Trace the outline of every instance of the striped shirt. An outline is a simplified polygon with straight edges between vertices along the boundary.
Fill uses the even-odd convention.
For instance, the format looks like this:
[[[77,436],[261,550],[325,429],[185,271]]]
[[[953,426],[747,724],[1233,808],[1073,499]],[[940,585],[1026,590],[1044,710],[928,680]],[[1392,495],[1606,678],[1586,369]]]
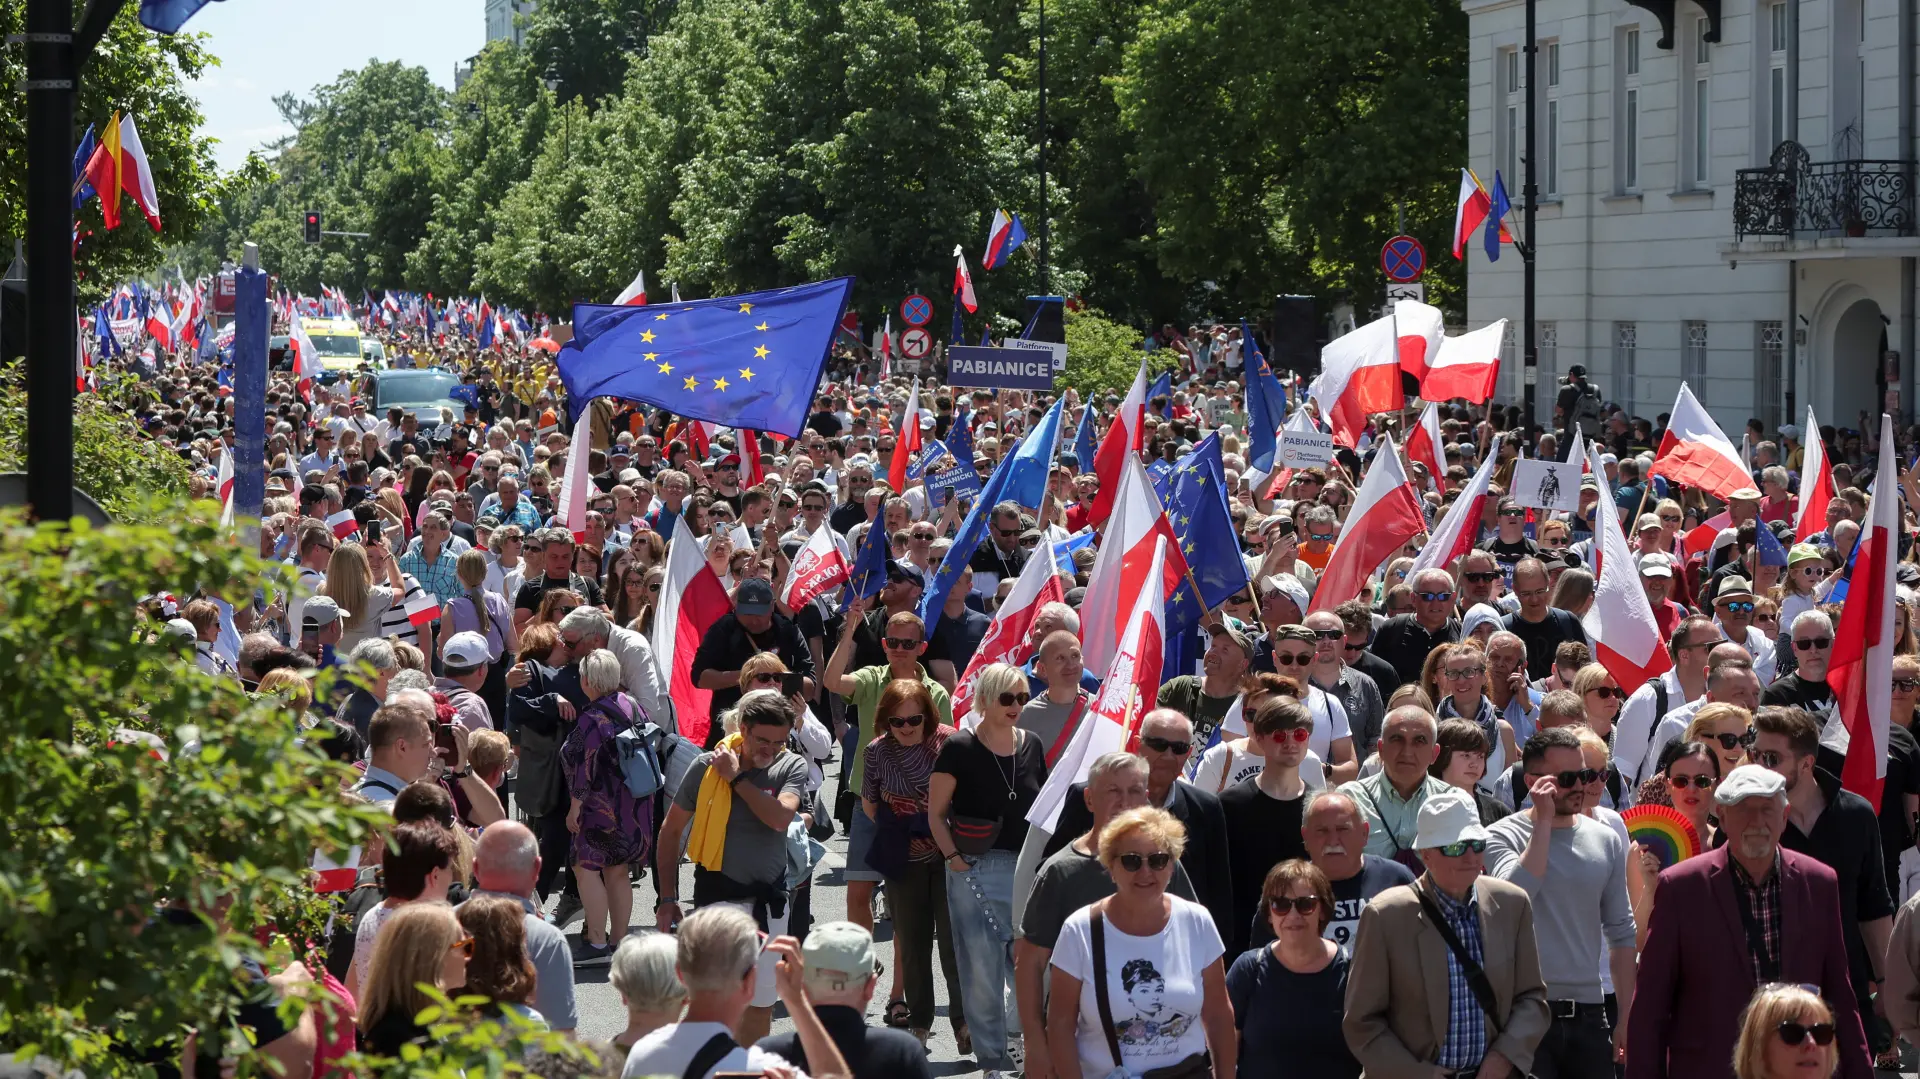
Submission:
[[[426,594],[420,581],[410,574],[403,573],[404,595],[383,613],[380,620],[380,636],[390,638],[419,647],[420,643],[418,630],[410,621],[406,608],[407,603]]]
[[[926,811],[931,776],[937,756],[954,728],[941,724],[915,745],[903,745],[884,735],[874,738],[865,749],[866,765],[862,789],[863,799],[877,803],[885,802],[896,816],[908,816]],[[915,861],[937,860],[938,852],[930,837],[915,836],[910,842],[909,855]]]
[[[1436,1062],[1443,1070],[1456,1071],[1478,1067],[1484,1057],[1488,1043],[1485,1013],[1474,994],[1458,957],[1447,948],[1447,967],[1449,999],[1447,1031]],[[1476,897],[1472,891],[1464,902],[1454,900],[1429,882],[1416,883],[1434,902],[1463,948],[1478,963],[1484,964]]]

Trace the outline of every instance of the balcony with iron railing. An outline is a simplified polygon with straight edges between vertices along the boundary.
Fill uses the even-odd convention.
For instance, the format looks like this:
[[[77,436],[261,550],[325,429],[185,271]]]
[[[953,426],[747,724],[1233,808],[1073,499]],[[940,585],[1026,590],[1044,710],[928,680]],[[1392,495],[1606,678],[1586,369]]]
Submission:
[[[1865,159],[1848,155],[1839,160],[1814,164],[1802,145],[1788,140],[1776,148],[1767,167],[1737,170],[1733,216],[1736,241],[1777,239],[1786,241],[1873,237],[1913,237],[1917,234],[1914,196],[1916,168],[1915,161]]]

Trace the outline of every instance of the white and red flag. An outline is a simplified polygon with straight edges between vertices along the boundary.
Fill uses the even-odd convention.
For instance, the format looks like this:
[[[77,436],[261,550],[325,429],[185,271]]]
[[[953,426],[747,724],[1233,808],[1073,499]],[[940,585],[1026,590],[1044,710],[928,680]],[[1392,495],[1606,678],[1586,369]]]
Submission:
[[[1669,423],[1649,474],[1666,477],[1671,481],[1702,489],[1725,500],[1734,491],[1752,486],[1751,476],[1737,449],[1697,399],[1687,384],[1682,382]],[[1595,475],[1606,475],[1596,467]]]
[[[585,541],[589,493],[592,486],[590,472],[591,434],[588,415],[583,413],[573,432],[559,494],[557,499],[563,526],[570,530],[576,544]]]
[[[1402,370],[1422,380],[1438,356],[1445,339],[1443,315],[1439,309],[1417,300],[1396,300],[1393,315],[1396,326],[1398,361]],[[1428,399],[1445,399],[1422,393]]]
[[[1447,400],[1460,397],[1476,404],[1484,404],[1496,390],[1500,366],[1500,354],[1507,320],[1501,319],[1486,326],[1459,336],[1444,338],[1421,383],[1421,396],[1430,400]]]
[[[1418,554],[1408,576],[1428,568],[1450,569],[1454,560],[1473,548],[1489,490],[1491,477],[1498,463],[1498,454],[1488,453],[1469,482],[1456,497]]]
[[[922,448],[921,428],[919,420],[920,405],[918,379],[916,374],[905,408],[901,428],[898,432],[888,467],[888,483],[896,495],[904,491],[907,483],[907,473],[910,462],[917,458]]]
[[[1469,169],[1462,168],[1457,201],[1453,248],[1455,259],[1463,259],[1466,246],[1478,232],[1491,212],[1491,198]]]
[[[416,628],[438,620],[442,613],[438,598],[432,593],[423,591],[420,595],[407,600],[404,606],[410,624]]]
[[[1021,666],[1031,659],[1036,649],[1029,640],[1033,623],[1040,609],[1047,603],[1065,601],[1056,562],[1038,549],[1029,558],[1005,600],[1001,602],[987,631],[976,648],[953,692],[952,712],[960,726],[971,727],[973,687],[979,672],[992,663],[1001,662]]]
[[[972,281],[964,256],[963,249],[960,245],[956,245],[954,252],[956,259],[956,266],[953,290],[955,297],[968,313],[977,312],[977,301]]]
[[[335,860],[323,851],[315,849],[310,868],[315,872],[314,884],[315,891],[323,894],[350,891],[355,887],[362,848],[357,844],[347,850],[342,858]]]
[[[216,481],[217,495],[222,504],[219,524],[223,529],[232,530],[235,524],[235,514],[234,491],[235,481],[234,452],[232,448],[223,446]]]
[[[644,269],[641,269],[633,280],[615,299],[614,305],[647,305],[647,296]]]
[[[343,539],[354,534],[359,528],[353,511],[349,509],[343,509],[326,518],[326,523],[336,539]]]
[[[756,488],[765,482],[765,472],[758,439],[758,432],[750,429],[736,428],[736,445],[741,461],[741,474],[743,487]]]
[[[1594,648],[1594,660],[1602,664],[1621,687],[1637,687],[1672,668],[1672,661],[1641,582],[1636,562],[1617,515],[1603,500],[1600,511],[1595,514],[1597,567],[1594,599],[1582,622]],[[1605,476],[1604,467],[1594,448],[1589,446],[1587,459],[1594,475]]]
[[[1188,567],[1140,457],[1129,454],[1123,462],[1119,479],[1112,485],[1116,495],[1114,509],[1101,536],[1100,544],[1080,609],[1083,659],[1089,669],[1100,670],[1112,661],[1140,590],[1145,587],[1158,536],[1168,540],[1167,575],[1162,585],[1169,591],[1188,575]]]
[[[1370,414],[1398,410],[1404,402],[1395,318],[1389,316],[1375,320],[1329,343],[1322,351],[1322,371],[1309,388],[1309,396],[1317,402],[1330,427],[1336,442],[1355,449]]]
[[[1359,594],[1370,574],[1408,541],[1426,531],[1424,513],[1403,468],[1397,448],[1390,435],[1384,434],[1356,495],[1354,503],[1315,590],[1311,611],[1331,610]]]
[[[1165,637],[1165,581],[1180,579],[1169,564],[1177,548],[1169,536],[1155,536],[1141,588],[1132,595],[1128,620],[1111,660],[1107,663],[1101,689],[1051,769],[1046,782],[1026,817],[1029,823],[1051,833],[1072,785],[1086,780],[1091,764],[1105,753],[1137,747],[1141,720],[1154,705],[1160,683]]]
[[[819,596],[850,579],[847,560],[834,541],[834,532],[829,528],[816,528],[792,562],[782,600],[789,611],[796,611]]]
[[[1900,478],[1896,452],[1882,452],[1867,514],[1854,556],[1848,593],[1838,624],[1827,679],[1833,691],[1844,740],[1831,724],[1821,741],[1845,752],[1841,778],[1843,788],[1861,795],[1879,810],[1889,753],[1892,665],[1895,648],[1896,563],[1899,559],[1898,543],[1903,523]],[[1882,413],[1879,446],[1895,447],[1892,418]]]
[[[704,634],[719,618],[733,609],[731,600],[689,529],[676,528],[668,545],[664,577],[650,642],[659,661],[669,672],[668,689],[680,733],[698,745],[705,745],[710,723],[711,690],[697,688],[691,676],[694,655]]]
[[[1144,440],[1144,415],[1147,388],[1150,382],[1147,361],[1143,358],[1135,379],[1123,399],[1116,414],[1095,451],[1093,465],[1098,481],[1098,488],[1086,522],[1097,527],[1103,525],[1114,510],[1117,493],[1128,461],[1137,459]]]
[[[1436,489],[1445,492],[1445,478],[1444,447],[1437,412],[1437,404],[1430,399],[1408,435],[1406,449],[1409,460],[1425,465]]]
[[[1809,405],[1803,437],[1804,452],[1794,524],[1794,536],[1797,543],[1826,530],[1826,513],[1835,493],[1831,467],[1813,410]]]
[[[880,364],[876,382],[883,382],[891,378],[892,340],[890,318],[890,311],[885,317],[878,347],[880,358]]]

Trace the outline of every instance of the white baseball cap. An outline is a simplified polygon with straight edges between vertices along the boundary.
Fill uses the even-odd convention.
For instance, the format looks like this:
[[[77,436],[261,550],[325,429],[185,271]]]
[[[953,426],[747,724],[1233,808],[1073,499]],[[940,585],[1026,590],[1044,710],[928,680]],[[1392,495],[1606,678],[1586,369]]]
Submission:
[[[489,662],[490,652],[486,637],[474,631],[464,631],[453,634],[442,649],[442,657],[448,667],[459,668],[470,668],[482,666]]]
[[[1480,822],[1479,810],[1471,796],[1461,789],[1453,788],[1429,796],[1419,811],[1416,836],[1413,845],[1416,850],[1432,849],[1468,840],[1486,841],[1488,832]]]

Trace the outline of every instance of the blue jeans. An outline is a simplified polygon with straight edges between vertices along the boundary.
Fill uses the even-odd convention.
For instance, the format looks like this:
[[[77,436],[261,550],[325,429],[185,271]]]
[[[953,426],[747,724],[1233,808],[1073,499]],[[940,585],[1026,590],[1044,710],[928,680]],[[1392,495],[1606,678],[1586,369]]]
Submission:
[[[1011,1004],[1014,980],[1012,898],[1016,852],[990,849],[963,874],[947,868],[947,894],[964,1010],[972,1038],[975,1057],[981,1070],[1013,1070],[1017,1065],[1008,1051],[1009,1033],[1017,1033],[1017,1011]]]

